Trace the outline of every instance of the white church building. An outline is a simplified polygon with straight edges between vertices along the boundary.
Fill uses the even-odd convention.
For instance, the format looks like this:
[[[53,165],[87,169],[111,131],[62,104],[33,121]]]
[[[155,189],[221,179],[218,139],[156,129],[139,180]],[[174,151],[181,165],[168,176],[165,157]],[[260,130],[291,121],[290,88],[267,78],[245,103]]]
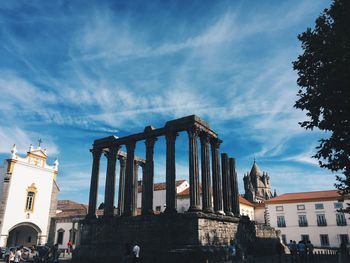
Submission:
[[[0,247],[19,246],[19,245],[28,246],[47,243],[50,229],[51,218],[56,215],[57,197],[59,190],[56,180],[58,172],[58,163],[57,159],[52,165],[47,164],[47,153],[40,146],[35,149],[31,145],[25,157],[22,157],[17,154],[16,146],[14,145],[10,156],[0,167]]]

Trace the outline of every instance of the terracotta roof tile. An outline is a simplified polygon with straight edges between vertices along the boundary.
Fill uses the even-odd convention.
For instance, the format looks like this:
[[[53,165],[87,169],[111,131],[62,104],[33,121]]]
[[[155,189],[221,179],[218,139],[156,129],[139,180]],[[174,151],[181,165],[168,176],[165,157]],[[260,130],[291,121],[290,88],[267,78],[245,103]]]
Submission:
[[[267,204],[284,203],[309,202],[316,201],[339,200],[343,198],[342,197],[338,192],[337,190],[327,190],[325,191],[306,192],[290,193],[286,193],[266,201],[265,201]],[[348,196],[346,199],[350,198]]]
[[[155,183],[154,186],[154,191],[165,190],[166,188],[166,183],[164,182],[160,183]],[[187,180],[179,180],[177,181],[176,182],[176,187],[178,187]],[[138,192],[142,192],[142,187],[140,184],[138,187]]]
[[[187,188],[183,191],[179,193],[177,193],[177,197],[180,198],[187,198],[189,197],[189,193],[190,189],[189,187]],[[200,184],[199,186],[199,194],[203,193],[202,192],[202,188]]]
[[[80,204],[70,200],[59,200],[57,203],[57,210],[61,211],[57,213],[56,214],[55,218],[63,218],[78,217],[82,217],[86,215],[87,214],[88,206],[83,204]]]
[[[243,197],[241,196],[239,196],[239,202],[240,204],[244,204],[249,206],[254,207],[254,204],[249,201]]]

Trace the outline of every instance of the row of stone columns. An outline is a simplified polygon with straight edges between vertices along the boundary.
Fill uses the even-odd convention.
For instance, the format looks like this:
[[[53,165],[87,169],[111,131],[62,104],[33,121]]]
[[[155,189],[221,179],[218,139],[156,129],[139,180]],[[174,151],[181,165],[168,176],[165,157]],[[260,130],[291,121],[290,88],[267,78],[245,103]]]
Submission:
[[[222,154],[221,158],[222,172],[220,176],[220,155],[219,146],[222,141],[201,130],[198,127],[194,126],[187,130],[189,141],[189,156],[190,212],[201,211],[208,213],[213,213],[239,216],[239,206],[237,176],[235,168],[235,162],[233,158],[228,158],[227,154]],[[139,162],[135,161],[135,141],[126,143],[127,152],[126,157],[122,156],[118,156],[120,145],[113,145],[104,151],[107,158],[107,170],[105,190],[105,201],[104,216],[114,216],[114,202],[116,170],[116,162],[118,157],[120,163],[119,193],[118,204],[118,215],[133,216],[137,215],[137,208],[138,168]],[[177,132],[169,131],[165,134],[166,140],[166,213],[176,213],[176,174],[175,145]],[[153,137],[149,137],[145,140],[146,150],[146,159],[145,163],[141,164],[143,169],[142,184],[142,206],[141,210],[142,214],[153,214],[154,151],[154,146],[157,138]],[[100,159],[102,153],[102,149],[94,148],[92,151],[93,159],[88,216],[95,216],[96,212]],[[202,195],[202,207],[200,207],[200,195],[198,149],[198,139],[200,140]],[[211,147],[211,166],[210,163],[210,150],[209,144]]]
[[[222,172],[222,177],[223,181],[222,183],[223,187],[222,192],[223,190],[223,203],[224,211],[226,215],[240,217],[240,209],[238,189],[238,183],[236,170],[235,163],[235,158],[229,158],[227,154],[223,153],[221,154]]]
[[[117,145],[115,147],[114,145],[105,150],[95,148],[91,150],[93,157],[92,174],[91,176],[88,215],[94,217],[96,214],[96,210],[98,191],[99,172],[100,164],[100,159],[103,151],[107,159],[107,165],[105,189],[104,210],[104,216],[114,216],[115,181],[116,177],[116,162],[118,157],[120,164],[118,204],[118,215],[136,215],[138,174],[137,171],[140,164],[144,169],[144,164],[141,162],[136,160],[132,154],[134,145],[127,145],[130,155],[130,159],[117,153],[121,147]]]

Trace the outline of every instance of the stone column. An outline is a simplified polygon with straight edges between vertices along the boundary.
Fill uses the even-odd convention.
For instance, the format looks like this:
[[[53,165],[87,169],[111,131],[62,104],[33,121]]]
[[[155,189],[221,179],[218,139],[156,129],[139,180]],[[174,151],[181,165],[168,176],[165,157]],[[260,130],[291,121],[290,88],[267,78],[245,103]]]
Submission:
[[[201,148],[201,162],[202,184],[202,194],[203,212],[209,213],[213,213],[212,196],[211,182],[210,173],[210,167],[209,146],[209,142],[210,138],[208,134],[203,132],[200,136]]]
[[[165,213],[175,213],[177,212],[176,207],[176,176],[175,153],[175,144],[177,133],[175,132],[170,132],[166,134],[166,206]]]
[[[223,201],[224,211],[226,215],[231,216],[233,216],[232,209],[231,194],[231,190],[229,172],[229,162],[228,155],[225,153],[223,153],[222,155],[221,153],[222,171],[222,179]]]
[[[76,247],[80,245],[80,240],[81,228],[81,224],[79,219],[77,222],[77,227],[76,238],[75,243]]]
[[[153,207],[153,195],[154,173],[154,146],[157,139],[158,138],[150,137],[152,138],[147,138],[145,142],[146,146],[146,162],[143,169],[144,169],[144,173],[142,185],[143,186],[142,195],[142,213],[143,215],[148,214],[154,214]]]
[[[75,244],[75,240],[73,238],[75,229],[75,225],[76,223],[73,218],[72,223],[72,227],[70,231],[69,232],[69,240],[74,244]]]
[[[189,211],[192,212],[200,211],[201,209],[200,204],[199,181],[199,176],[198,153],[198,139],[199,129],[195,126],[187,130],[189,139],[189,173],[190,195],[190,204]]]
[[[94,148],[91,150],[93,157],[93,161],[91,177],[90,188],[89,201],[88,212],[87,217],[93,218],[96,217],[96,208],[97,202],[98,188],[99,176],[100,158],[102,153],[102,149],[98,149]]]
[[[116,168],[116,162],[117,156],[120,146],[116,145],[110,147],[108,151],[105,152],[107,159],[107,167],[106,180],[105,187],[104,212],[104,216],[113,216],[114,214],[114,204],[115,190]]]
[[[224,214],[223,210],[222,191],[222,184],[220,170],[220,163],[219,148],[222,141],[216,138],[214,138],[209,142],[211,142],[212,158],[212,171],[213,189],[214,211],[218,214]]]
[[[124,208],[124,204],[125,186],[125,173],[126,163],[126,159],[124,156],[120,156],[118,157],[120,164],[120,171],[119,184],[118,203],[118,214],[119,216],[123,214]]]
[[[240,217],[240,207],[239,200],[238,185],[235,160],[234,158],[229,158],[229,163],[230,179],[231,189],[232,211],[235,217]]]
[[[134,208],[132,207],[133,203],[134,195],[134,160],[135,142],[133,141],[126,144],[127,151],[126,168],[125,183],[124,204],[124,208],[123,215],[126,216],[132,216]]]
[[[132,207],[132,215],[135,216],[137,215],[137,205],[138,187],[138,171],[140,164],[139,162],[135,160],[134,163],[134,173],[133,190]]]

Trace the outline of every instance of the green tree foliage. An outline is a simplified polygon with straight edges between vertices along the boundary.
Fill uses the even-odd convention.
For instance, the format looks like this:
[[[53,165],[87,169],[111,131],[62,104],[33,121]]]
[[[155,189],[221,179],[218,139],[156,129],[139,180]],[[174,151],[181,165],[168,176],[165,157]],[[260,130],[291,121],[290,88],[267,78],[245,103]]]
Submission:
[[[305,110],[308,120],[300,123],[301,127],[312,130],[315,128],[325,131],[328,136],[320,140],[320,144],[317,148],[317,152],[314,157],[318,159],[321,167],[329,169],[334,172],[338,172],[336,186],[342,194],[346,194],[350,193],[350,93],[350,0],[334,0],[329,9],[325,9],[317,19],[314,29],[309,28],[297,37],[301,42],[304,53],[298,57],[297,61],[293,62],[294,70],[298,71],[298,78],[297,82],[300,88],[298,92],[298,99],[294,106],[299,109]]]

